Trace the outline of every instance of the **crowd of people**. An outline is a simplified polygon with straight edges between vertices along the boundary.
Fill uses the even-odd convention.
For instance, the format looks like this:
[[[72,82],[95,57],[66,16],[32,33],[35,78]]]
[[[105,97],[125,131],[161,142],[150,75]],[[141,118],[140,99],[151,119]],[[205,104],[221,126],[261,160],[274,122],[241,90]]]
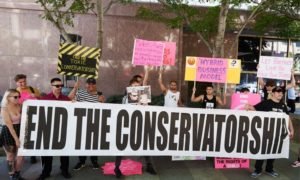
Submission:
[[[74,87],[67,96],[62,94],[63,83],[60,78],[54,78],[50,80],[51,92],[42,96],[38,89],[28,86],[26,80],[26,75],[22,74],[15,75],[16,89],[8,89],[4,95],[1,104],[1,114],[4,125],[1,134],[1,141],[6,154],[8,172],[10,179],[23,179],[20,174],[24,158],[16,155],[21,143],[19,139],[20,131],[21,109],[22,103],[28,99],[54,100],[59,101],[72,101],[98,103],[105,103],[105,98],[101,92],[97,91],[97,87],[96,80],[92,78],[86,79],[85,88],[81,90],[79,81],[75,83]],[[290,108],[290,113],[295,113],[295,95],[294,97],[295,79],[293,73],[291,80],[287,85],[276,86],[275,81],[270,80],[265,83],[260,77],[258,81],[264,93],[263,101],[254,106],[247,104],[245,107],[246,110],[266,111],[274,111],[289,114],[288,109],[283,100],[285,90],[288,94],[287,102]],[[184,106],[178,87],[177,82],[172,80],[166,87],[163,81],[163,70],[159,70],[158,83],[162,93],[164,94],[164,106],[169,107],[180,107]],[[215,95],[213,85],[208,85],[204,94],[196,96],[196,89],[194,86],[190,100],[192,102],[201,102],[201,108],[210,109],[216,109],[217,107],[226,105],[226,94],[222,98]],[[41,157],[43,169],[38,179],[42,180],[50,177],[52,169],[52,163],[53,157],[49,156]],[[129,82],[129,87],[143,86],[148,85],[149,68],[146,68],[144,78],[139,75],[134,76]],[[65,156],[60,157],[61,166],[60,167],[62,176],[67,179],[72,177],[69,171],[69,157]],[[145,155],[145,171],[154,175],[158,173],[154,167],[151,157]],[[268,159],[265,171],[273,177],[277,177],[278,173],[273,170],[274,159]],[[262,172],[263,160],[257,160],[255,164],[255,170],[250,176],[254,178],[258,177]],[[87,156],[80,156],[77,163],[72,169],[77,171],[86,166]],[[114,171],[117,178],[123,176],[120,167],[122,156],[117,156],[115,162],[115,167]],[[96,156],[90,156],[93,170],[99,168],[98,160]],[[300,147],[299,149],[298,159],[291,165],[294,167],[300,167]],[[291,139],[295,133],[290,119],[289,128]],[[129,103],[127,93],[126,92],[122,101],[123,105]],[[249,93],[248,88],[243,88],[240,93]],[[30,157],[31,163],[36,163],[36,157]],[[148,105],[148,103],[142,102],[137,105]]]

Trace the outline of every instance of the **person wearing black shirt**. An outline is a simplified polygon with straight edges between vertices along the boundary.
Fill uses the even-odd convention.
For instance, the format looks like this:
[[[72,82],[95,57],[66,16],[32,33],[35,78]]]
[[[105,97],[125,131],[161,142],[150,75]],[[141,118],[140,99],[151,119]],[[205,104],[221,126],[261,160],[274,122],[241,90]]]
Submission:
[[[210,109],[216,109],[217,105],[217,104],[223,106],[226,104],[226,98],[224,95],[224,100],[222,101],[220,97],[214,95],[214,90],[212,85],[208,85],[206,88],[206,94],[195,97],[196,88],[194,86],[193,91],[191,98],[191,101],[194,102],[202,102],[201,108]]]
[[[281,100],[283,96],[283,89],[280,87],[276,87],[272,89],[272,94],[271,99],[266,100],[259,103],[254,106],[254,107],[250,105],[246,105],[245,109],[248,110],[266,111],[267,113],[268,111],[279,112],[289,114],[288,111],[287,107],[283,102],[282,104]],[[274,159],[267,159],[266,170],[265,168],[266,173],[276,178],[279,174],[273,170],[273,167]],[[255,170],[251,175],[251,177],[255,178],[261,175],[262,171],[262,168],[264,160],[256,160],[255,166]],[[289,124],[290,138],[292,138],[294,133],[293,125],[292,124],[291,119],[289,119]]]

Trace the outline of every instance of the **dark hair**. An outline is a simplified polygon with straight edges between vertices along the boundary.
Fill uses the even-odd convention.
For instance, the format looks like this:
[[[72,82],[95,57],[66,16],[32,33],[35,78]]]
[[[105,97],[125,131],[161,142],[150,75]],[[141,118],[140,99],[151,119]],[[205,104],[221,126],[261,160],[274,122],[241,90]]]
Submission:
[[[250,92],[251,91],[247,88],[243,88],[239,91],[242,93],[246,92]]]
[[[140,79],[144,78],[140,75],[135,75],[132,77],[132,79],[136,79],[137,80],[138,78],[142,78]]]
[[[176,83],[177,86],[177,81],[173,80],[172,79],[169,83],[169,84],[174,83]]]
[[[272,86],[270,87],[275,86],[275,81],[273,80],[269,80],[267,81],[265,86]]]
[[[61,79],[59,78],[52,78],[50,82],[51,84],[56,81],[60,81],[61,83]]]
[[[134,83],[141,83],[136,79],[134,78],[129,81],[129,85],[132,85]]]
[[[210,84],[206,86],[206,88],[210,87],[213,88],[213,86],[214,85]]]
[[[14,79],[15,81],[16,82],[20,80],[21,79],[26,79],[27,76],[24,74],[17,74]]]

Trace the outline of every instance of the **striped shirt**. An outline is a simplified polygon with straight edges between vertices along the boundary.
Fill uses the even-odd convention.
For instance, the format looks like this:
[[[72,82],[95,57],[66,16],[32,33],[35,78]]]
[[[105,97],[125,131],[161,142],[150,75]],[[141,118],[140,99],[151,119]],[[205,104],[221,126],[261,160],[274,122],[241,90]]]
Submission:
[[[78,89],[77,93],[76,94],[76,101],[81,102],[88,102],[99,103],[98,94],[90,94],[86,91],[88,90],[82,89]]]

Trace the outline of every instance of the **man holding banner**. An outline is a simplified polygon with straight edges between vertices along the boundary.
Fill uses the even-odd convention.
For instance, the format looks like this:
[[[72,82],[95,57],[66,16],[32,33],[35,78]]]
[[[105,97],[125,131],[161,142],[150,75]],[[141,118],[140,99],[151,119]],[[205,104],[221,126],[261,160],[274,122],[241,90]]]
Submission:
[[[273,88],[272,93],[271,99],[263,101],[255,105],[254,107],[248,104],[245,107],[246,110],[269,111],[284,113],[288,114],[287,106],[283,103],[282,104],[281,100],[283,96],[283,90],[282,88],[277,86],[278,87]],[[273,177],[278,177],[279,175],[278,173],[273,170],[273,164],[275,159],[267,159],[266,169],[265,170],[267,174]],[[251,175],[252,178],[256,178],[261,175],[262,171],[262,168],[264,160],[256,160],[255,166],[255,170]],[[292,124],[291,119],[289,119],[289,123],[288,127],[290,132],[289,136],[292,138],[294,133],[293,125]]]
[[[103,94],[99,95],[97,91],[96,80],[97,79],[92,78],[88,78],[86,81],[86,89],[78,89],[79,87],[79,82],[76,82],[71,92],[70,92],[68,97],[71,99],[74,99],[79,102],[86,102],[99,103],[99,100],[103,99],[104,101],[104,98],[100,98],[98,97],[103,97]],[[87,158],[86,156],[80,156],[79,159],[79,161],[73,169],[74,170],[79,170],[85,167],[85,162]],[[93,169],[98,169],[99,167],[97,156],[91,156],[90,158],[91,160]]]
[[[51,82],[51,86],[52,90],[49,94],[46,95],[41,98],[42,100],[46,100],[65,101],[70,101],[70,99],[66,96],[62,94],[62,90],[63,84],[60,78],[54,78],[49,82]],[[42,156],[42,162],[43,168],[42,173],[39,177],[38,179],[41,180],[43,180],[49,177],[51,173],[52,169],[52,163],[53,157],[51,156]],[[60,168],[62,172],[62,175],[67,179],[71,178],[71,176],[68,171],[69,165],[69,157],[65,156],[61,156],[60,158],[61,166]]]

